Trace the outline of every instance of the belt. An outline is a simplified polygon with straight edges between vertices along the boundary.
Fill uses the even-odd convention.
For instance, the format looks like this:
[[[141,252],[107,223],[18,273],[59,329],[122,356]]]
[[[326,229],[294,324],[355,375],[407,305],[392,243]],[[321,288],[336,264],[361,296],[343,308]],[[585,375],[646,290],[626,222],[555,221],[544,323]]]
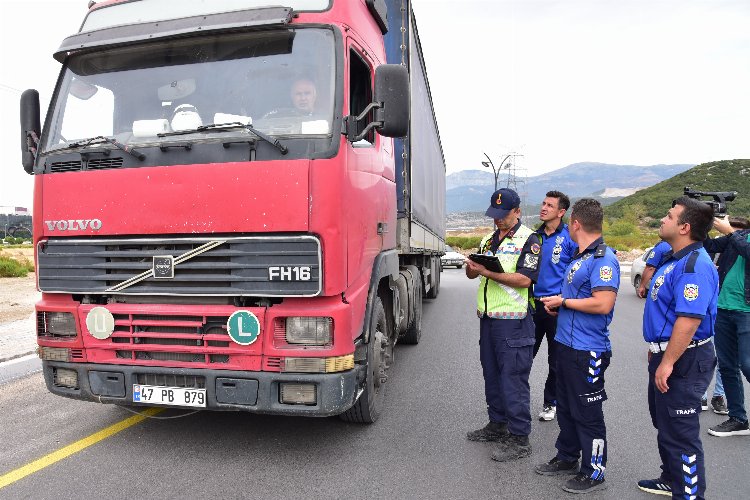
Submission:
[[[666,351],[669,342],[659,342],[657,343],[653,342],[648,343],[650,352],[655,353],[660,353]],[[687,347],[688,349],[694,347],[703,345],[711,341],[711,338],[707,338],[702,340],[695,340],[691,341]]]

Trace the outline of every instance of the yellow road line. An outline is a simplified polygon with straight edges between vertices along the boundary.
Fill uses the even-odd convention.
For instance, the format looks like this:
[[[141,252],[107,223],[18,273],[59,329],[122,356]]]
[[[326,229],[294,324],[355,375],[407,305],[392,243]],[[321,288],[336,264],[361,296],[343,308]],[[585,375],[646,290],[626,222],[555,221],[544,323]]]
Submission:
[[[47,455],[10,472],[0,476],[0,489],[5,487],[21,479],[85,449],[132,426],[137,424],[149,417],[155,415],[164,411],[164,408],[156,408],[152,407],[145,410],[139,415],[135,415],[110,426],[78,441],[64,447]]]

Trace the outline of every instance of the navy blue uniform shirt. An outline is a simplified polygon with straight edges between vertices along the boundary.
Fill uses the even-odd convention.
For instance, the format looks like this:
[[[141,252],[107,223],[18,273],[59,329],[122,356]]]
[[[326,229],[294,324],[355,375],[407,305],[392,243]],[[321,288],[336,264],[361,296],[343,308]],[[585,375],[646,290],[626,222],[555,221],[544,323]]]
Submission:
[[[646,342],[664,342],[669,340],[677,317],[682,316],[702,319],[692,340],[702,340],[713,336],[716,315],[719,286],[718,274],[714,265],[703,246],[703,242],[695,242],[664,260],[653,276],[650,292],[647,296],[643,319],[643,334]]]
[[[620,279],[620,267],[612,249],[603,244],[603,239],[599,238],[583,251],[574,256],[567,268],[562,288],[562,297],[566,299],[587,298],[592,297],[594,291],[618,291]],[[602,352],[611,350],[608,327],[613,317],[613,310],[606,314],[591,314],[560,307],[555,340],[574,349]]]
[[[534,288],[533,295],[537,297],[545,297],[560,294],[565,270],[577,250],[577,246],[570,237],[566,223],[560,223],[554,232],[548,236],[545,232],[545,223],[535,231],[542,239],[541,262],[539,276]]]

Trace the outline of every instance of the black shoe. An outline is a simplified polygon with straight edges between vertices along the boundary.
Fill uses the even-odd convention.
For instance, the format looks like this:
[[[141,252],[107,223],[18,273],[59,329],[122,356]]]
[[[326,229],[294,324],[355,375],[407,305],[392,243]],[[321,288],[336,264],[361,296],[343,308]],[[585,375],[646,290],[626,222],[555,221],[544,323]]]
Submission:
[[[503,437],[508,435],[507,424],[505,423],[500,423],[490,422],[484,427],[480,429],[468,432],[466,436],[469,441],[492,442],[499,442]]]
[[[728,409],[725,397],[723,396],[714,396],[711,400],[711,406],[714,413],[722,415],[728,415]]]
[[[750,435],[750,429],[748,421],[742,422],[731,416],[729,419],[722,423],[708,429],[708,433],[712,435],[722,437],[744,435]]]
[[[580,473],[566,482],[562,489],[567,492],[577,494],[586,493],[599,490],[606,488],[605,479],[596,480],[591,478],[584,473]]]
[[[535,467],[535,470],[538,474],[547,476],[562,475],[576,474],[579,472],[578,461],[565,461],[561,460],[556,456],[547,463],[540,464]]]
[[[650,480],[642,480],[638,482],[638,487],[643,491],[657,495],[672,496],[672,490],[671,485],[660,478],[656,479]]]
[[[706,397],[705,397],[701,399],[701,410],[704,411],[708,410],[709,408],[708,401]]]
[[[527,457],[531,455],[531,447],[528,436],[522,436],[509,434],[493,452],[491,456],[493,460],[502,462],[516,460]]]

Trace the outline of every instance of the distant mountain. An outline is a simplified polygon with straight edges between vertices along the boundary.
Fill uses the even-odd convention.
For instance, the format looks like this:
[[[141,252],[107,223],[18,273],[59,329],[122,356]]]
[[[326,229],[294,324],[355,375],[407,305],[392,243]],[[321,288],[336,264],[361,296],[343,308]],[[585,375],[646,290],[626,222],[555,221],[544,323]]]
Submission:
[[[661,219],[672,205],[672,201],[683,194],[684,187],[688,186],[695,190],[706,191],[736,191],[738,194],[735,201],[728,203],[728,214],[750,217],[750,159],[738,159],[713,162],[701,164],[650,187],[639,191],[607,207],[606,212],[607,216],[616,218],[622,216],[626,210],[633,210],[635,206],[640,206],[645,217],[654,220]],[[713,200],[709,197],[702,200]]]
[[[600,198],[603,203],[608,204],[632,192],[655,184],[691,168],[692,164],[659,165],[647,166],[619,165],[589,162],[583,162],[570,165],[560,169],[540,175],[517,180],[519,191],[525,191],[524,204],[537,206],[543,199],[547,191],[554,189],[567,193],[571,198],[590,196]],[[448,213],[463,212],[484,211],[488,200],[494,188],[494,174],[488,170],[467,170],[448,175],[446,181],[446,204]],[[500,175],[499,186],[505,186],[508,180],[507,175]]]

